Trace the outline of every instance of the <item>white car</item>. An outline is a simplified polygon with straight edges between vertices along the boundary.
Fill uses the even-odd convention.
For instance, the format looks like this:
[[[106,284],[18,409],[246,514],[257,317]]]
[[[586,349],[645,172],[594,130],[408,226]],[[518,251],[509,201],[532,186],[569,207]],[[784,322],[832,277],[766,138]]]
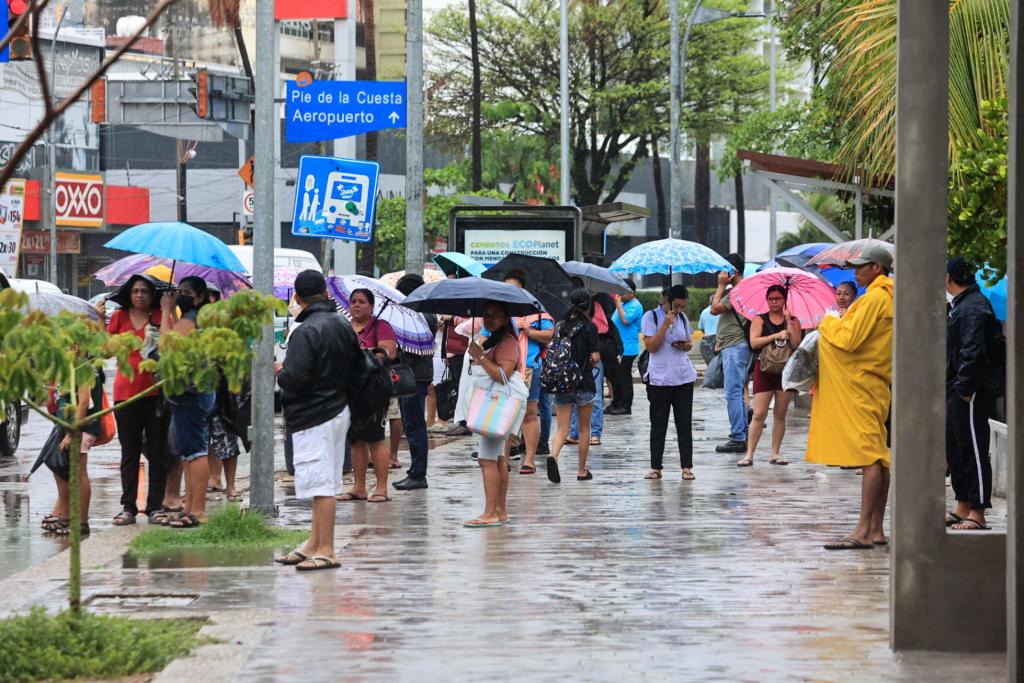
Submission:
[[[299,270],[311,269],[323,272],[321,265],[313,254],[307,251],[296,249],[274,248],[274,268],[293,268]],[[247,245],[229,245],[229,249],[236,255],[246,269],[246,274],[251,277],[253,273],[254,247]]]

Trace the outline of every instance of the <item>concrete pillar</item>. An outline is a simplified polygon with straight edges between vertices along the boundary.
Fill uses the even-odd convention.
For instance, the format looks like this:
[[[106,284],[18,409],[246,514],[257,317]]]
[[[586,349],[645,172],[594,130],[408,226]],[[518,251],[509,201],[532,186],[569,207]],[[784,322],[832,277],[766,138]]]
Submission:
[[[896,143],[896,275],[894,360],[892,537],[890,583],[891,644],[894,650],[1002,651],[1006,646],[1005,536],[993,534],[949,534],[944,527],[945,495],[945,309],[944,288],[948,179],[948,6],[919,0],[898,0],[897,138]]]
[[[1008,226],[1008,263],[1009,269],[1007,337],[1008,351],[1007,388],[1008,469],[1007,610],[1007,635],[1008,681],[1024,681],[1024,561],[1024,466],[1016,459],[1024,447],[1024,365],[1018,354],[1024,335],[1018,334],[1024,322],[1024,291],[1020,279],[1024,271],[1024,192],[1021,181],[1024,176],[1024,112],[1020,98],[1024,92],[1024,52],[1021,39],[1021,22],[1024,0],[1011,0],[1011,35],[1009,91]]]

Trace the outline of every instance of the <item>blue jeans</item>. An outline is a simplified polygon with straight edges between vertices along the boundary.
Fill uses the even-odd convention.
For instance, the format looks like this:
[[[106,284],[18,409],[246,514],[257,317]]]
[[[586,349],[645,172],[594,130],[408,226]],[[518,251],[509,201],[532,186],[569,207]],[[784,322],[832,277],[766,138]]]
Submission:
[[[538,415],[540,423],[540,427],[539,444],[549,444],[552,421],[552,396],[547,392],[542,390],[538,402]]]
[[[597,372],[595,376],[596,397],[591,418],[591,436],[602,437],[604,418],[603,411],[604,383],[604,367],[601,361],[596,367]],[[579,436],[578,432],[577,409],[574,405],[570,426],[570,437],[577,440]]]
[[[725,393],[730,424],[730,439],[737,441],[747,441],[747,411],[743,399],[743,389],[746,383],[751,354],[749,347],[744,342],[721,350],[723,364]]]
[[[428,385],[423,383],[417,383],[417,395],[399,399],[403,432],[408,440],[409,445],[411,465],[406,474],[410,477],[418,479],[425,478],[427,471],[428,449],[427,429],[425,419],[425,402],[428,390]]]

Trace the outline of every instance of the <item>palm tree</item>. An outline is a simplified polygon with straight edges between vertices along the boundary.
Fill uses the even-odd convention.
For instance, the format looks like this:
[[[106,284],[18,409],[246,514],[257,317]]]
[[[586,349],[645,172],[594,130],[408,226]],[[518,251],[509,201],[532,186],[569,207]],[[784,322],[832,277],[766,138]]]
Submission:
[[[834,57],[825,75],[832,85],[830,109],[850,130],[834,159],[849,170],[850,175],[861,174],[864,183],[871,177],[884,182],[895,174],[897,0],[831,0],[846,6],[835,13],[836,20],[826,30]],[[977,148],[989,131],[982,113],[982,102],[998,100],[1007,96],[1009,38],[1009,3],[1005,0],[949,0],[950,40],[949,118],[950,132],[950,154],[953,168],[957,167],[958,147]],[[794,12],[816,17],[823,0],[797,0]]]

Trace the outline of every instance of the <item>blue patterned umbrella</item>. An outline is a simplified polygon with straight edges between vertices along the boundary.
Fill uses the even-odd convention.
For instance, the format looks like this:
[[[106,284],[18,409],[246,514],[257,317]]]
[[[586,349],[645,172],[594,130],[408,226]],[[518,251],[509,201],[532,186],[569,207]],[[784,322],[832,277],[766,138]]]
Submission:
[[[616,273],[661,274],[685,273],[692,274],[706,272],[733,271],[732,266],[720,255],[706,246],[691,241],[669,238],[645,243],[631,249],[613,263],[609,269]]]

